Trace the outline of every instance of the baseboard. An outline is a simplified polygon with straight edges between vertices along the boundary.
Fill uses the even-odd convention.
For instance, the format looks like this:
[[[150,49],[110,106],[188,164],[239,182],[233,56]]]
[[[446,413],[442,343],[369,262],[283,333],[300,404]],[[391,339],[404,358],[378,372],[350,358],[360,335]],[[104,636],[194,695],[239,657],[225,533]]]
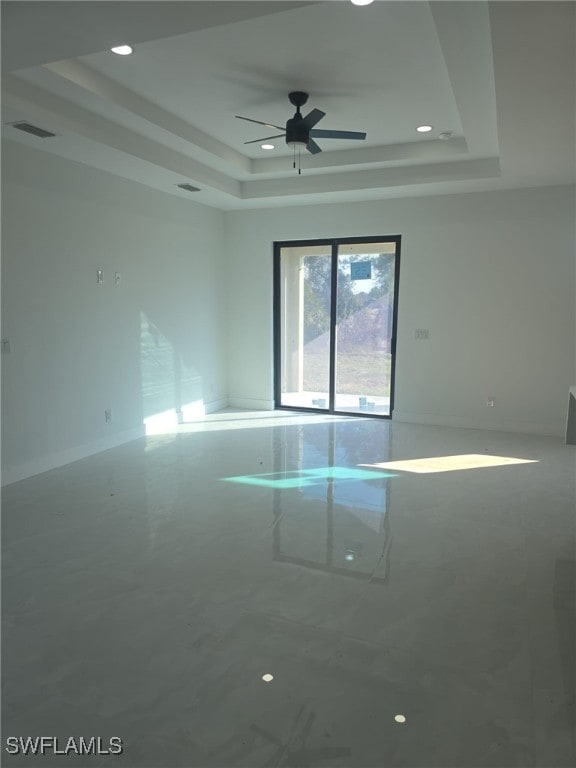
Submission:
[[[271,400],[246,398],[230,396],[228,403],[228,407],[239,408],[251,410],[265,410],[267,411],[274,410],[274,402]]]
[[[4,486],[65,465],[145,436],[145,429],[143,425],[138,428],[121,432],[109,437],[88,444],[38,458],[14,467],[8,468],[2,471],[1,485]]]
[[[559,424],[557,426],[535,422],[518,422],[504,419],[497,422],[488,423],[476,421],[470,418],[447,415],[419,413],[394,410],[393,415],[393,421],[399,422],[450,427],[487,430],[526,434],[535,434],[548,436],[561,437],[564,433],[564,426]]]

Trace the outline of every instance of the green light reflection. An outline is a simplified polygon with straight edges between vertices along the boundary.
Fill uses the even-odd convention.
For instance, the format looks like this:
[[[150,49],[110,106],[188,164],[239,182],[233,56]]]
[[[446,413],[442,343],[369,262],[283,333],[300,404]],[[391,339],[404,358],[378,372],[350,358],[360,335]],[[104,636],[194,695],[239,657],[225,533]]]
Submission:
[[[260,475],[251,475],[222,478],[224,481],[279,489],[300,488],[324,483],[329,480],[341,480],[345,481],[358,480],[364,481],[397,477],[398,475],[390,472],[374,471],[346,467],[332,466],[322,468],[304,469],[284,472],[268,473]]]

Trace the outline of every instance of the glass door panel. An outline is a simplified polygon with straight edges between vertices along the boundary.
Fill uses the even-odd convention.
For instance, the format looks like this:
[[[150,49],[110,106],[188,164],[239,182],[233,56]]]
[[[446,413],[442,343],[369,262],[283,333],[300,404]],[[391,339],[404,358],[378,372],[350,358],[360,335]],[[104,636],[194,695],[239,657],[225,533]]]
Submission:
[[[276,243],[274,269],[275,402],[278,407],[311,409],[359,415],[391,417],[393,407],[395,336],[400,236],[377,238],[357,238]]]
[[[394,303],[396,242],[374,243],[340,244],[338,248],[337,265],[337,304],[335,334],[335,397],[334,410],[342,412],[390,415],[391,376],[394,321]]]
[[[330,406],[330,337],[332,249],[330,245],[312,246],[284,247],[280,248],[279,283],[279,308],[280,342],[279,398],[282,406],[328,410]]]

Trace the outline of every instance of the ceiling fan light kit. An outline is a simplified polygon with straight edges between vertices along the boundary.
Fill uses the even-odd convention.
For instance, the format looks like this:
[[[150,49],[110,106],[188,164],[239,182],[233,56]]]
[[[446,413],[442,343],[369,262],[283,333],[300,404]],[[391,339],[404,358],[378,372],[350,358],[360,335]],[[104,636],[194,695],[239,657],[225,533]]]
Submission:
[[[284,133],[244,142],[246,144],[266,142],[274,138],[285,137],[287,145],[294,148],[294,168],[296,168],[296,149],[298,149],[298,173],[301,173],[300,160],[300,153],[303,147],[313,155],[322,151],[321,147],[315,142],[313,138],[334,139],[342,139],[365,140],[366,132],[356,132],[348,131],[315,129],[314,127],[326,114],[320,110],[314,109],[305,116],[302,115],[300,109],[308,101],[308,94],[301,91],[293,91],[288,94],[289,101],[297,108],[294,116],[287,121],[284,130],[281,126],[236,115],[236,118],[284,131]]]

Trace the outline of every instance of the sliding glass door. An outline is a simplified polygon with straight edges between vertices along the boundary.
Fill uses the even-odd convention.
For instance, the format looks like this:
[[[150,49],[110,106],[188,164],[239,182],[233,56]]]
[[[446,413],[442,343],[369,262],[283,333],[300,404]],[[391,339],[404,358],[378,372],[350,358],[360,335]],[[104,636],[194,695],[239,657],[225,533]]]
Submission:
[[[274,304],[275,310],[275,399],[278,407],[390,417],[393,406],[395,332],[399,269],[400,236],[389,237],[285,242],[275,244]]]

